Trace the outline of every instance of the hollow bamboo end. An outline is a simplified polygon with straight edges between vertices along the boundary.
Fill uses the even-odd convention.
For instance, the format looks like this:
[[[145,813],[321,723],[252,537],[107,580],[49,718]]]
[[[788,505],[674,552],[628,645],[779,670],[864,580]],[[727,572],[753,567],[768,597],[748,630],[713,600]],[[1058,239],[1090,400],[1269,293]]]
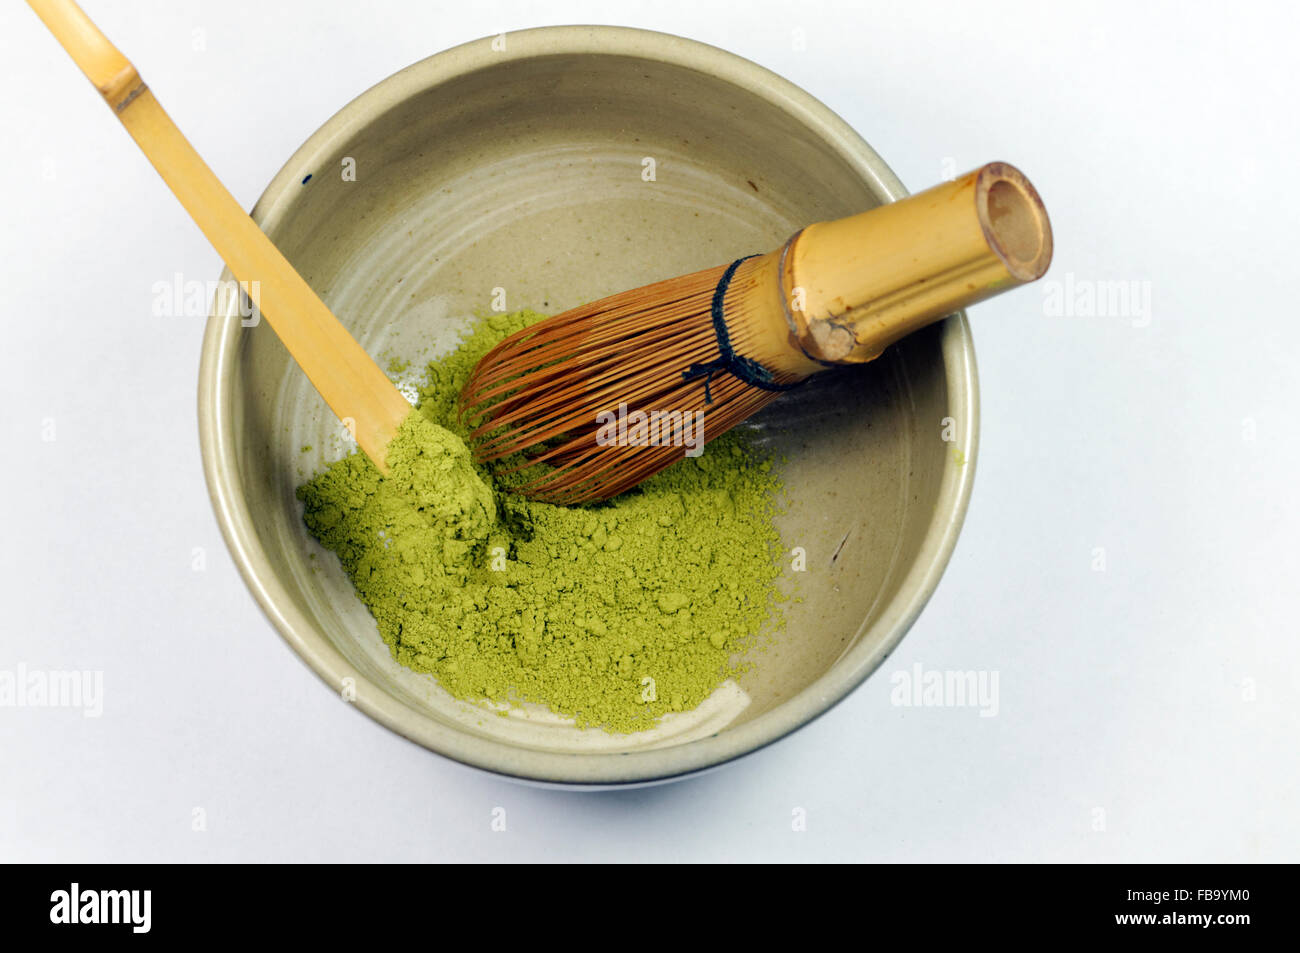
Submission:
[[[1053,237],[1049,218],[1045,206],[1035,188],[1019,170],[1007,163],[995,162],[980,168],[976,184],[976,206],[980,224],[989,245],[1017,281],[1026,282],[1037,280],[1048,270],[1053,254]]]

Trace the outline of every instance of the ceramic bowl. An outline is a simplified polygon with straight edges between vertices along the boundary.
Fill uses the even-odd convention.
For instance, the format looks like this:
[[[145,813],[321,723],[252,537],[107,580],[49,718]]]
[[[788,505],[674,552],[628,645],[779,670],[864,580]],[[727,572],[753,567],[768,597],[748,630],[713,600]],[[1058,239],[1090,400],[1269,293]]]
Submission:
[[[470,316],[498,304],[556,312],[602,295],[773,248],[804,224],[858,212],[907,194],[895,176],[860,136],[812,96],[755,64],[710,46],[664,34],[612,27],[561,27],[521,31],[460,46],[417,63],[364,92],[312,135],[268,186],[252,215],[372,355],[411,362],[402,386],[410,386],[424,362],[451,347]],[[397,667],[336,561],[306,535],[294,489],[308,474],[350,449],[348,438],[265,323],[246,326],[229,296],[207,323],[198,384],[202,459],[217,517],[241,575],[281,635],[330,688],[381,724],[447,758],[513,778],[571,786],[619,786],[681,778],[753,752],[821,715],[868,677],[899,642],[935,588],[956,541],[971,489],[977,437],[976,371],[968,327],[960,314],[913,336],[870,365],[812,383],[780,399],[751,424],[777,455],[793,501],[779,522],[786,547],[806,553],[806,572],[790,573],[802,598],[746,676],[690,716],[675,717],[653,732],[624,736],[579,730],[564,720],[526,709],[504,717],[446,695],[433,679]]]

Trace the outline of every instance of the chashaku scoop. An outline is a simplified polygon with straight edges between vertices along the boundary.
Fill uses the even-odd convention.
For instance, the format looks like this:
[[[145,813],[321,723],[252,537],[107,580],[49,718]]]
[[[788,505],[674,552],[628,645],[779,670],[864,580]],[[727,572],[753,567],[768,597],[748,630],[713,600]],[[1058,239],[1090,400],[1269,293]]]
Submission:
[[[224,186],[174,124],[136,70],[72,0],[28,0],[31,6],[96,88],[192,218],[219,253],[246,293],[323,397],[379,469],[387,473],[386,449],[412,406]]]

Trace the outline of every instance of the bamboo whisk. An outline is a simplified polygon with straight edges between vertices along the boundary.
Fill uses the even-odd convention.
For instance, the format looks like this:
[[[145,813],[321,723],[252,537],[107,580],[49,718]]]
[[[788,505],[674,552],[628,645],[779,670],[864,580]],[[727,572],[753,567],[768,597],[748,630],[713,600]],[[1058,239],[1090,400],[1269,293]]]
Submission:
[[[1052,233],[1042,201],[1025,176],[1006,163],[991,163],[946,184],[852,217],[808,226],[775,251],[611,296],[542,321],[502,341],[479,362],[461,394],[461,414],[474,427],[471,438],[476,459],[484,462],[524,454],[506,469],[527,471],[521,493],[550,502],[574,504],[615,496],[683,457],[695,439],[690,422],[702,421],[704,440],[716,438],[813,374],[833,366],[870,362],[894,341],[957,310],[1043,276],[1052,258]],[[637,427],[655,412],[659,427]]]

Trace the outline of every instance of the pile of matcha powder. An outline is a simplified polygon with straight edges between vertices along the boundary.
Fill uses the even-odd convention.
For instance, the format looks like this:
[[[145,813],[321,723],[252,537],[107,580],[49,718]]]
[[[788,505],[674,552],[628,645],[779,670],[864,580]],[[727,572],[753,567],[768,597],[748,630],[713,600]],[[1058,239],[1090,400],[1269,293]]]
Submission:
[[[477,360],[502,338],[544,316],[526,311],[480,317],[451,356],[429,365],[418,405],[390,445],[386,478],[358,451],[340,460],[297,489],[308,530],[336,555],[399,664],[432,675],[455,697],[504,703],[538,702],[584,726],[626,732],[651,728],[663,714],[695,708],[725,679],[737,674],[737,655],[767,623],[780,625],[780,539],[772,521],[780,486],[767,460],[734,431],[710,442],[702,455],[684,460],[613,500],[579,508],[535,502],[509,492],[513,477],[473,463],[456,412],[456,398]]]

